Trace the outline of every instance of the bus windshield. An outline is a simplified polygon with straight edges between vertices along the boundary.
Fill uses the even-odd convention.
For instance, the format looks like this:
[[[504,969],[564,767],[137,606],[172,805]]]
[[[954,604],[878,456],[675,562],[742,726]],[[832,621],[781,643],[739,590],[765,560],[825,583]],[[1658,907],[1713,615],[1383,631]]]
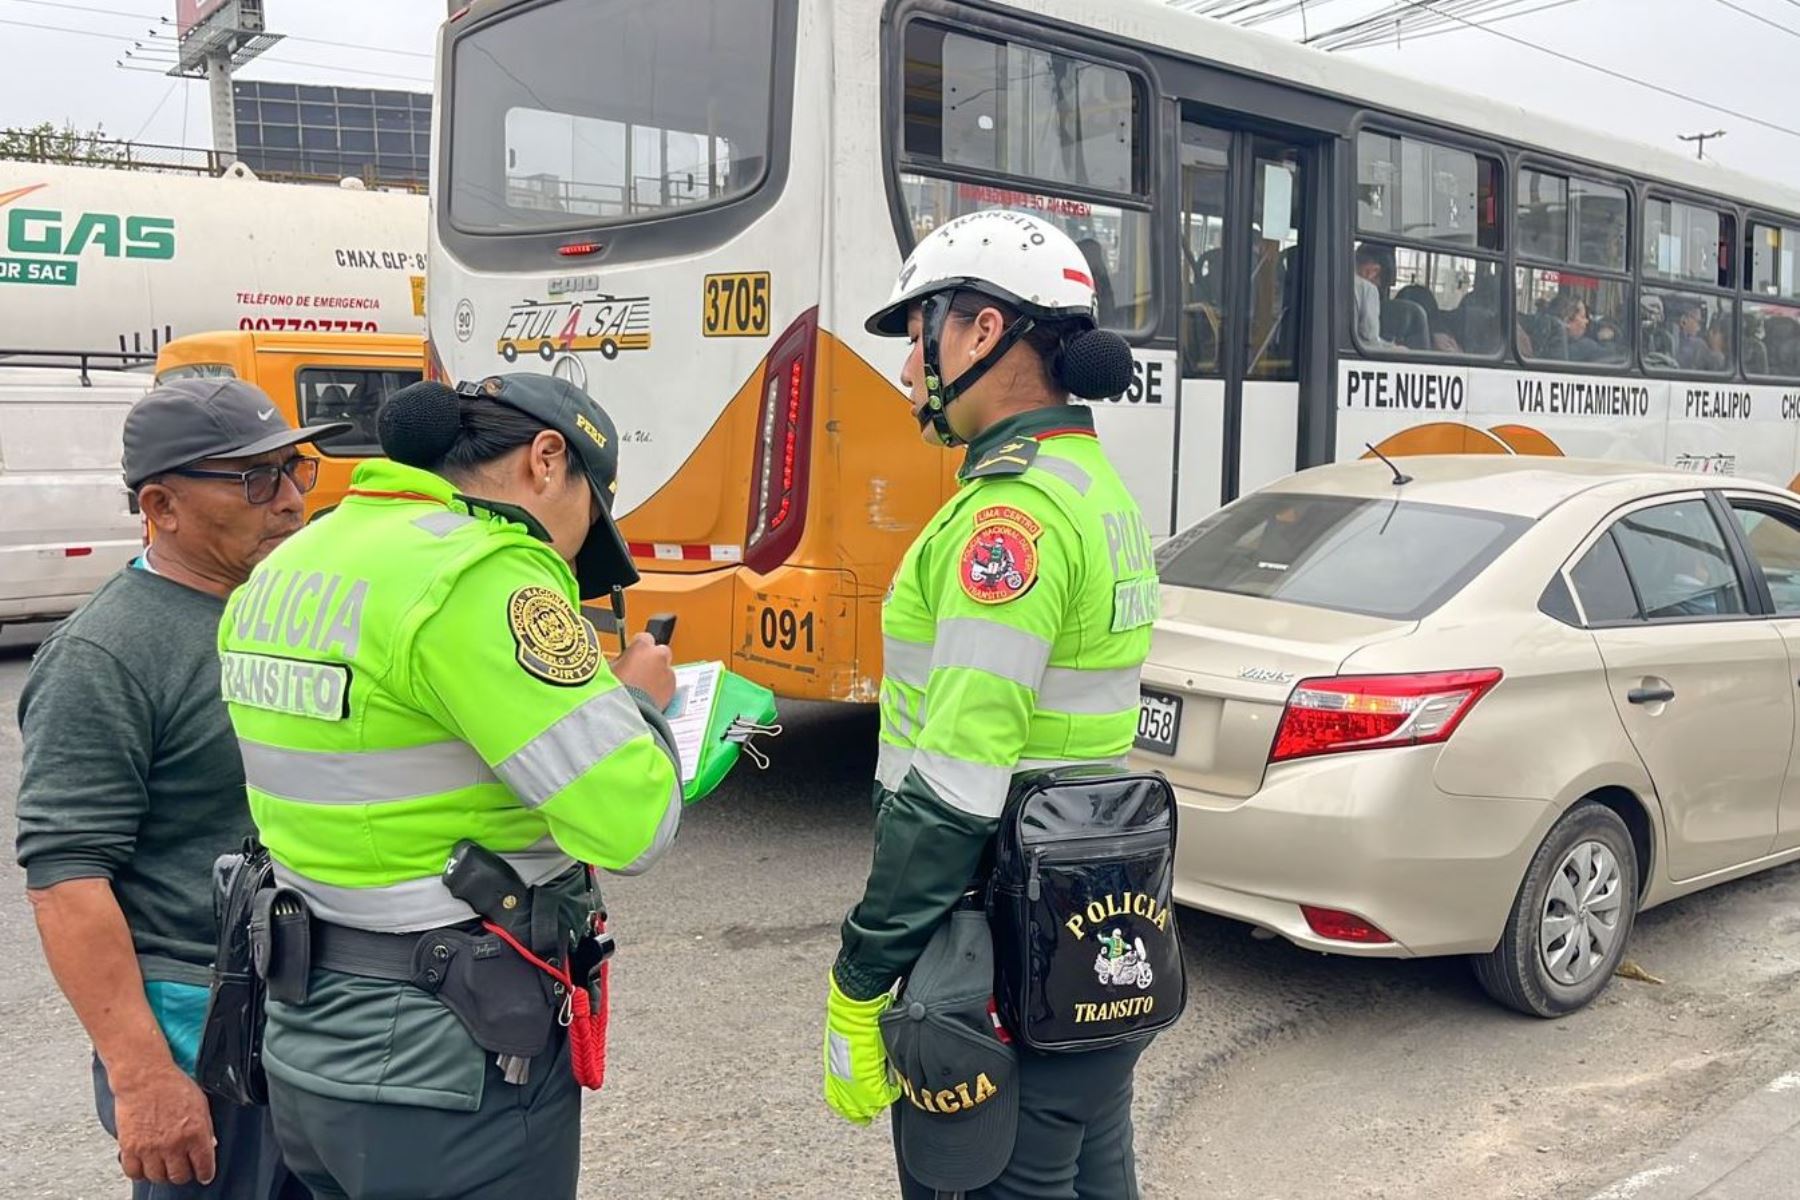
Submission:
[[[775,0],[617,0],[603,5],[566,0],[533,7],[472,30],[455,44],[453,63],[448,192],[450,224],[465,233],[505,233],[618,223],[716,203],[754,192],[766,173],[769,150]]]

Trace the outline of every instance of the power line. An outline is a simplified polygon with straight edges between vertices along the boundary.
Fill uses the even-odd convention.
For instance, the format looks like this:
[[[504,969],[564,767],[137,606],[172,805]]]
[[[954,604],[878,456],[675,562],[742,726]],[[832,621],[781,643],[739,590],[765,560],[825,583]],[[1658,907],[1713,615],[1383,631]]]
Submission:
[[[1306,43],[1327,51],[1355,50],[1386,43],[1390,29],[1353,32],[1348,37],[1340,39],[1334,35],[1343,34],[1343,30],[1326,31]],[[1484,23],[1471,25],[1475,28],[1485,28],[1503,21],[1545,12],[1579,2],[1581,0],[1549,0],[1535,8],[1514,10],[1489,17]],[[1464,27],[1441,21],[1437,26],[1429,26],[1422,32],[1407,32],[1404,39],[1409,43],[1464,31]]]
[[[176,88],[182,84],[183,80],[175,80],[153,108],[138,131],[130,138],[125,140],[135,142],[141,138],[163,106],[173,94]]]
[[[1772,28],[1800,39],[1800,32],[1792,28],[1743,7],[1731,0],[1715,0],[1721,5]]]
[[[374,70],[285,58],[266,54],[259,61],[353,74],[400,80],[429,87],[430,81],[422,78]],[[0,18],[0,25],[103,39],[117,42],[133,40],[130,35],[109,34],[96,31],[44,25]]]
[[[169,17],[114,9],[95,8],[67,3],[62,0],[12,0],[12,2],[93,15],[119,16],[142,20],[153,20],[165,25],[170,24]],[[381,47],[365,46],[297,35],[283,35],[284,40],[373,53],[380,53],[425,59],[429,60],[435,57],[431,53]]]
[[[1323,32],[1308,43],[1330,51],[1354,49],[1385,43],[1391,34],[1397,42],[1403,38],[1416,41],[1446,33],[1462,32],[1460,26],[1452,22],[1459,17],[1484,17],[1486,25],[1562,6],[1576,0],[1560,0],[1532,9],[1518,7],[1531,0],[1451,0],[1445,4],[1434,7],[1427,12],[1410,14],[1396,4],[1381,12]]]
[[[1545,54],[1557,59],[1657,93],[1781,133],[1800,138],[1800,129],[1786,126],[1680,92],[1571,55],[1484,25],[1468,21],[1459,16],[1452,16],[1453,20],[1516,45]],[[1402,0],[1415,8],[1425,9],[1429,6],[1423,0]]]

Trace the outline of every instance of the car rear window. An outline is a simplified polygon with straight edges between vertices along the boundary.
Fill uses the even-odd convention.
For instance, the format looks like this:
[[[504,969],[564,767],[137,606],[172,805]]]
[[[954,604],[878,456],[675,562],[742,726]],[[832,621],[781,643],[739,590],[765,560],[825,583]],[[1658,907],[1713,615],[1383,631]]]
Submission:
[[[1407,502],[1328,496],[1265,493],[1249,496],[1164,544],[1157,553],[1158,572],[1165,585],[1226,592],[1399,620],[1419,619],[1439,607],[1478,574],[1531,524],[1526,518],[1480,510]]]

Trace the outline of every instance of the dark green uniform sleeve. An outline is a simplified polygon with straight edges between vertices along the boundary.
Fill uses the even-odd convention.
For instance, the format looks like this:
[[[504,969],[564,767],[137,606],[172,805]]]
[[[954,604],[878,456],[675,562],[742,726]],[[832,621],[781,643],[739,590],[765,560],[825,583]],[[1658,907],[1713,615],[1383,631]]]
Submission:
[[[968,886],[996,829],[1029,732],[1037,691],[1077,583],[1081,555],[1066,518],[1032,486],[1013,479],[986,482],[965,516],[948,523],[924,554],[925,592],[932,601],[935,623],[932,663],[924,700],[925,717],[907,774],[878,812],[874,860],[864,896],[844,922],[836,971],[839,985],[850,998],[867,999],[885,990],[916,961],[936,928]],[[1029,546],[1012,541],[1024,580],[1021,589],[969,587],[967,565],[991,535],[993,519],[1014,521]]]

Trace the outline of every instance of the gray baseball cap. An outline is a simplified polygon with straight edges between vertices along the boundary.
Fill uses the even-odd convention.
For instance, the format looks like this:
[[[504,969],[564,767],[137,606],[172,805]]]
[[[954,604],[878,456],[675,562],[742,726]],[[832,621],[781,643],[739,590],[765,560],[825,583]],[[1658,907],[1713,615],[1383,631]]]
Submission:
[[[1011,1158],[1017,1131],[1019,1093],[1017,1053],[1002,1033],[994,1012],[994,949],[985,911],[958,908],[941,924],[909,976],[897,1001],[878,1018],[890,1066],[904,1093],[898,1101],[898,1139],[907,1173],[923,1185],[942,1191],[967,1191],[985,1186],[999,1176]]]
[[[134,489],[153,476],[207,459],[251,457],[289,446],[316,441],[354,428],[345,421],[295,429],[266,394],[252,384],[236,378],[186,378],[157,385],[133,405],[125,420],[123,439],[124,483]]]

